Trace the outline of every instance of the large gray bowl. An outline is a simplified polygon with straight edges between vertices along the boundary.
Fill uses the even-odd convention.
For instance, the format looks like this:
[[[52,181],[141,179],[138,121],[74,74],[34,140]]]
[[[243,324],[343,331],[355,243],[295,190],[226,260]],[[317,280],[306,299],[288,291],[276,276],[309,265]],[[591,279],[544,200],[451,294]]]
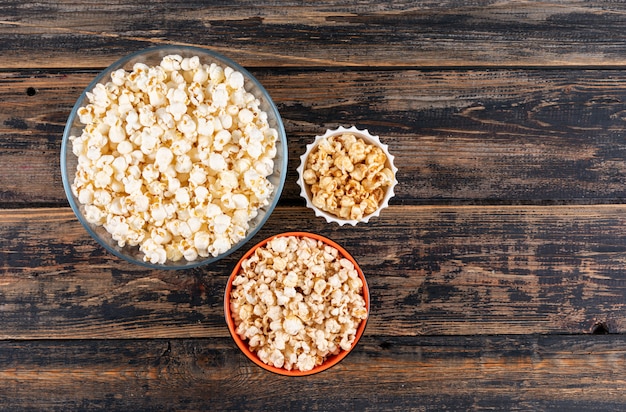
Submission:
[[[286,135],[283,123],[276,107],[265,88],[245,69],[230,59],[210,50],[196,47],[171,45],[173,46],[160,46],[143,50],[129,55],[117,61],[100,73],[87,87],[79,97],[68,118],[63,135],[60,158],[63,186],[70,205],[78,219],[92,237],[111,253],[129,262],[151,268],[164,269],[185,269],[209,264],[225,257],[237,250],[251,239],[265,223],[278,202],[286,177],[288,156]],[[244,75],[245,81],[245,88],[259,99],[261,109],[267,113],[269,125],[278,131],[277,149],[273,173],[268,178],[274,187],[267,206],[259,210],[258,214],[251,222],[245,238],[235,244],[226,252],[215,257],[201,258],[194,261],[186,261],[184,258],[176,262],[167,261],[163,264],[153,264],[142,259],[144,255],[137,246],[119,247],[110,234],[102,227],[90,223],[85,219],[83,207],[73,193],[71,189],[77,165],[77,158],[73,153],[69,136],[82,134],[83,125],[79,121],[77,113],[79,108],[89,103],[86,95],[99,83],[107,83],[112,72],[121,68],[130,71],[135,63],[141,62],[151,66],[158,65],[165,56],[175,54],[185,57],[198,56],[202,64],[216,63],[223,67],[230,67]]]

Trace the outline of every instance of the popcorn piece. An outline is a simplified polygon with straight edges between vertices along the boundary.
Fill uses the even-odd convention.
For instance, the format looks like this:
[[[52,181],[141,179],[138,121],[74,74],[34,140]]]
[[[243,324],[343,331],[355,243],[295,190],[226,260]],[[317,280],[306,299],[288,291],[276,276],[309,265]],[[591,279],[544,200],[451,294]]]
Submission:
[[[283,322],[283,329],[289,334],[293,336],[297,335],[302,330],[304,326],[301,320],[295,315],[291,315],[286,318]]]
[[[368,315],[363,294],[363,284],[353,263],[340,255],[338,250],[314,239],[289,236],[275,238],[256,250],[250,257],[242,262],[240,272],[233,281],[230,297],[230,305],[237,332],[243,339],[247,339],[251,350],[255,352],[263,362],[277,367],[307,371],[322,363],[329,356],[343,350],[349,350],[355,339],[358,326]]]
[[[178,55],[164,56],[159,65],[152,67],[142,63],[135,64],[131,71],[116,70],[108,83],[96,85],[87,95],[89,103],[77,110],[79,121],[85,125],[80,136],[71,136],[72,150],[79,160],[72,190],[85,209],[86,218],[91,223],[104,226],[119,244],[137,245],[144,254],[144,260],[154,263],[184,259],[192,261],[200,257],[217,256],[245,237],[251,219],[257,216],[258,209],[268,204],[268,198],[274,188],[267,178],[273,171],[273,159],[276,154],[277,131],[270,126],[257,98],[246,91],[243,75],[231,68],[202,64],[198,56],[184,58]],[[254,136],[252,145],[244,136]]]
[[[379,207],[387,188],[393,184],[395,178],[391,169],[386,166],[387,159],[382,149],[359,138],[350,133],[322,138],[310,153],[306,161],[302,175],[303,182],[310,186],[312,197],[311,201],[315,207],[344,219],[359,220],[372,213]]]

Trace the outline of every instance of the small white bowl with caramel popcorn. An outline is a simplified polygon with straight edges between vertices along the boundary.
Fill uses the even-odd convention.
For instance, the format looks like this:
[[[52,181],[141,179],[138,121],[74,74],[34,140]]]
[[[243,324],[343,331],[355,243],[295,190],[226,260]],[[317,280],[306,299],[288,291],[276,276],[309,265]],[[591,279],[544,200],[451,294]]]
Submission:
[[[379,137],[371,134],[366,130],[360,130],[355,127],[345,128],[340,126],[336,129],[327,131],[322,135],[316,137],[313,143],[307,145],[306,151],[301,157],[301,162],[298,168],[298,184],[301,189],[301,195],[306,201],[307,207],[313,209],[316,215],[325,218],[328,223],[334,222],[340,225],[349,224],[355,226],[360,222],[367,223],[371,218],[379,215],[381,210],[388,206],[389,199],[394,196],[394,188],[397,183],[396,177],[397,169],[393,163],[394,157],[389,153],[388,146],[380,141]]]

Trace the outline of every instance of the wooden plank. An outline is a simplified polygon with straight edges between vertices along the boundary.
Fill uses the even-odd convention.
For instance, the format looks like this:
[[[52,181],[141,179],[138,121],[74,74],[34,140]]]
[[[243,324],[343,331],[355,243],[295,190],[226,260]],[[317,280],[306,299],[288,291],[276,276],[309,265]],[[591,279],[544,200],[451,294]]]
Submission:
[[[279,207],[250,245],[279,232],[297,230],[316,232],[339,241],[360,262],[370,285],[372,308],[367,333],[382,336],[566,333],[589,333],[601,322],[612,334],[626,331],[626,277],[625,270],[626,232],[626,205],[590,206],[446,207],[393,206],[369,224],[352,227],[331,226],[304,207]],[[109,254],[89,238],[69,209],[0,209],[0,339],[140,338],[215,337],[229,336],[223,318],[223,293],[229,273],[249,245],[214,265],[182,272],[147,270],[126,263]]]
[[[469,203],[536,203],[540,202],[607,203],[619,202],[626,197],[626,154],[624,102],[626,98],[626,74],[618,70],[561,70],[381,71],[351,71],[347,72],[282,70],[259,70],[254,72],[276,101],[286,126],[289,142],[288,176],[282,199],[288,204],[302,203],[296,183],[299,157],[316,135],[340,125],[367,128],[388,143],[399,167],[397,196],[392,200],[398,204]],[[10,207],[20,205],[66,205],[59,168],[59,149],[64,126],[75,100],[97,72],[53,71],[18,71],[0,73],[0,204]]]
[[[0,403],[5,410],[167,410],[176,404],[176,410],[324,410],[333,411],[503,410],[621,410],[626,404],[624,376],[626,338],[620,335],[588,336],[530,336],[512,338],[505,336],[392,338],[365,337],[349,356],[331,370],[307,377],[296,378],[284,377],[264,371],[245,358],[228,338],[171,340],[0,341]]]
[[[197,0],[181,3],[161,1],[119,3],[115,1],[103,1],[80,8],[70,1],[43,3],[3,2],[0,11],[0,47],[3,51],[2,68],[47,67],[104,67],[112,60],[145,47],[161,44],[187,44],[209,47],[249,66],[387,67],[536,66],[625,65],[624,26],[625,6],[619,2],[596,1],[524,2],[465,2],[457,0],[442,2],[421,1],[384,3],[373,1],[345,4],[334,1],[306,2],[272,2],[261,4],[248,1],[231,2],[227,5],[210,4]]]

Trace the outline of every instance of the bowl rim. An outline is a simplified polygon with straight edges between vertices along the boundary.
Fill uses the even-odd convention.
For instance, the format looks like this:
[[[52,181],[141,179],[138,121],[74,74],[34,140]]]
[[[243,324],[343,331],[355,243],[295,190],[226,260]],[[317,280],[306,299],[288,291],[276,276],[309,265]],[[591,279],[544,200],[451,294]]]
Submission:
[[[196,46],[168,44],[150,47],[135,51],[120,58],[99,72],[78,97],[65,123],[60,152],[60,163],[62,182],[66,197],[76,217],[92,238],[106,250],[126,262],[152,269],[174,270],[189,269],[211,264],[228,256],[250,241],[267,221],[278,203],[285,185],[288,165],[288,141],[283,121],[276,105],[265,87],[246,69],[232,59],[210,49]],[[163,57],[169,54],[185,54],[185,56],[206,55],[242,73],[246,79],[251,81],[263,96],[269,108],[275,114],[278,137],[281,141],[282,157],[281,173],[278,184],[274,188],[275,193],[271,203],[262,208],[267,212],[253,229],[247,232],[246,237],[233,246],[226,252],[222,254],[192,261],[182,260],[184,264],[178,264],[174,261],[169,264],[154,264],[148,261],[141,261],[126,255],[102,240],[100,236],[92,229],[91,224],[87,222],[71,189],[71,182],[72,176],[68,176],[67,154],[71,152],[69,138],[79,109],[85,104],[87,93],[92,91],[98,83],[110,81],[106,79],[114,69],[123,67],[130,62],[140,58],[144,54],[161,53]]]
[[[300,195],[305,201],[307,207],[313,210],[316,216],[324,218],[329,223],[336,223],[340,226],[347,224],[355,226],[359,223],[368,223],[370,219],[379,216],[382,210],[388,207],[390,199],[395,196],[395,188],[398,183],[397,177],[398,169],[394,163],[395,157],[389,152],[389,148],[387,144],[383,143],[378,135],[372,135],[368,129],[358,129],[355,125],[348,128],[341,126],[334,129],[328,129],[321,135],[317,135],[312,142],[306,145],[305,151],[300,157],[300,163],[297,169],[298,176],[297,183],[300,188]],[[387,187],[384,197],[374,212],[368,214],[357,220],[353,219],[347,219],[337,216],[319,208],[314,205],[310,193],[310,185],[304,182],[303,174],[306,163],[311,152],[317,147],[321,140],[331,137],[341,135],[347,133],[353,134],[369,143],[378,147],[382,150],[386,157],[389,167],[393,174],[394,178],[391,184]]]
[[[329,369],[337,364],[347,356],[356,346],[363,335],[366,328],[370,313],[370,294],[368,285],[363,272],[360,266],[352,256],[341,246],[332,240],[324,236],[315,233],[299,231],[292,231],[277,234],[269,237],[257,243],[244,254],[239,260],[230,275],[227,282],[224,295],[224,310],[225,318],[229,332],[238,347],[244,354],[247,358],[260,367],[266,370],[280,375],[291,376],[306,376],[318,373]],[[337,249],[342,256],[350,261],[354,265],[363,284],[362,290],[362,294],[364,298],[367,315],[366,319],[361,320],[353,343],[349,350],[342,350],[336,355],[332,355],[327,358],[325,362],[308,371],[292,370],[291,371],[266,364],[260,360],[258,356],[250,350],[248,345],[245,342],[236,332],[234,321],[231,315],[230,304],[230,294],[232,290],[232,282],[239,272],[243,261],[249,257],[259,248],[276,238],[289,236],[304,237],[322,241],[324,243]]]

